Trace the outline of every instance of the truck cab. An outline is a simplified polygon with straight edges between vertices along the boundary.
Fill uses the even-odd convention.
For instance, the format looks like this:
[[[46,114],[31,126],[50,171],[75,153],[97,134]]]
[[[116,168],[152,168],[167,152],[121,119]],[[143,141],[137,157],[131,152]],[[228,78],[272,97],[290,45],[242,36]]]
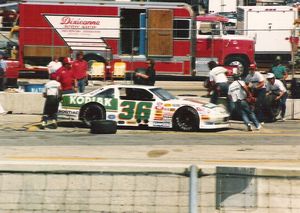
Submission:
[[[225,23],[229,22],[227,17],[211,15],[207,15],[205,16],[200,16],[196,17],[196,70],[203,70],[203,67],[208,61],[213,60],[217,61],[219,64],[229,66],[238,66],[240,71],[245,75],[247,74],[248,70],[249,64],[254,63],[254,41],[252,38],[244,36],[228,34],[228,29]]]

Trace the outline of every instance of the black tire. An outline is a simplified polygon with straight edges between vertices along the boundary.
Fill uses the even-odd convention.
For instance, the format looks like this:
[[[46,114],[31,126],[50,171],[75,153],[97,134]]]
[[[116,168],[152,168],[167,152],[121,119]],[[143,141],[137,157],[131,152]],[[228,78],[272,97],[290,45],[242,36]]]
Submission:
[[[95,120],[91,122],[90,133],[95,134],[115,134],[117,131],[117,123],[115,121],[107,120]]]
[[[237,56],[231,56],[233,57],[229,57],[225,60],[224,64],[227,66],[239,66],[240,70],[240,75],[244,77],[248,74],[249,70],[249,64],[243,57]]]
[[[106,118],[105,111],[105,109],[101,106],[97,104],[91,104],[84,106],[81,110],[80,114],[80,118],[87,127],[89,127],[91,126],[91,122],[95,120],[102,120]]]
[[[105,63],[106,62],[105,58],[104,58],[101,56],[99,56],[95,54],[87,54],[85,55],[84,56],[84,60],[85,60],[89,63],[97,61],[97,62],[101,62]]]
[[[178,109],[175,113],[173,117],[173,126],[175,130],[182,131],[190,132],[193,131],[197,131],[199,128],[199,118],[198,114],[196,110],[190,107],[184,107],[179,109]]]
[[[276,121],[276,117],[280,114],[281,110],[279,106],[279,102],[274,100],[275,98],[275,96],[273,95],[268,95],[270,96],[266,96],[265,101],[264,108],[264,112],[265,118],[267,122],[272,122]]]

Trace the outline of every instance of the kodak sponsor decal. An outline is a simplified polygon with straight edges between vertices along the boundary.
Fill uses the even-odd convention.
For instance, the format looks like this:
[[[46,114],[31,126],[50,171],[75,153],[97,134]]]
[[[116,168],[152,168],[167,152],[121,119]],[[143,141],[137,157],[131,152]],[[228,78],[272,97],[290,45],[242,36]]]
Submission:
[[[86,97],[80,96],[78,97],[74,96],[76,97],[71,96],[70,99],[70,104],[75,105],[73,104],[78,105],[80,105],[91,102],[97,102],[105,106],[112,106],[112,99],[110,98],[94,97]]]
[[[95,102],[99,103],[105,107],[105,108],[112,109],[116,109],[117,107],[117,99],[100,97],[96,97],[80,96],[65,96],[63,100],[63,106],[69,107],[67,106],[74,107],[79,107],[90,102]]]

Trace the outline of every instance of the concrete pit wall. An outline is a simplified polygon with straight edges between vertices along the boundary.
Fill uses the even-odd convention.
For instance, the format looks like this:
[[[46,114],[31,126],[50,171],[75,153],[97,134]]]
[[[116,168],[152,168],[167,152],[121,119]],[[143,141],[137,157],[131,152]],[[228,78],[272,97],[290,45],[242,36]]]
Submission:
[[[189,176],[187,172],[188,168],[166,168],[158,167],[148,168],[99,166],[84,170],[84,166],[78,167],[69,165],[52,167],[44,165],[27,165],[22,166],[4,165],[0,166],[0,212],[62,212],[79,212],[83,213],[102,212],[131,212],[168,213],[172,212],[189,213]],[[221,212],[253,212],[257,213],[274,212],[287,213],[300,211],[300,171],[288,170],[274,170],[247,168],[219,167],[221,168],[202,169],[199,174],[197,189],[198,193],[198,212],[204,213]]]

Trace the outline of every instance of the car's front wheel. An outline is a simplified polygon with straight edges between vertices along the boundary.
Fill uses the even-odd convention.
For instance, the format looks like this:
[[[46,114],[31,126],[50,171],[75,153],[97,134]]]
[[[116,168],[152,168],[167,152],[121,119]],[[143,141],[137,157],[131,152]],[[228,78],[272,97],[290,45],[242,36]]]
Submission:
[[[83,107],[80,114],[80,118],[86,126],[90,127],[91,126],[91,122],[95,120],[100,120],[105,119],[105,109],[101,106],[97,104],[90,104]]]
[[[173,126],[175,130],[184,131],[195,131],[199,129],[199,118],[198,114],[196,110],[190,107],[185,107],[178,109],[173,118]]]

